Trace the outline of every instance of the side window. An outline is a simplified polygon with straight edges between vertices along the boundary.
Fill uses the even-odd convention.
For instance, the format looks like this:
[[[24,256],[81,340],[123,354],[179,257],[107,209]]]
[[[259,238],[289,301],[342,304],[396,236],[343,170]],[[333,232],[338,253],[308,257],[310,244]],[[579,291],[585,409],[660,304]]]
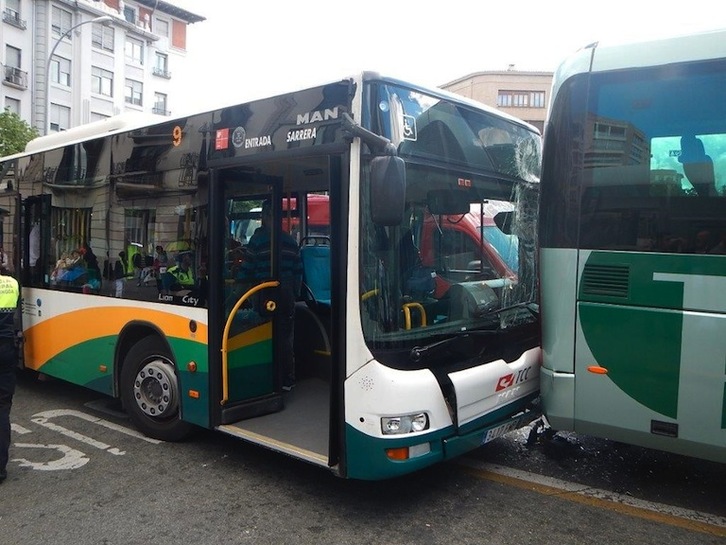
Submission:
[[[580,195],[581,226],[579,234],[581,248],[645,252],[721,254],[726,251],[726,128],[724,122],[726,111],[722,98],[726,77],[723,62],[718,66],[700,64],[684,65],[678,70],[657,68],[593,76],[586,118],[583,125],[582,188]]]
[[[444,228],[440,235],[437,230],[434,235],[434,253],[440,248],[441,253],[436,262],[443,264],[444,270],[454,273],[458,272],[465,273],[478,272],[481,268],[485,271],[493,271],[493,267],[487,257],[481,255],[481,250],[474,240],[463,232],[455,229],[448,229]]]

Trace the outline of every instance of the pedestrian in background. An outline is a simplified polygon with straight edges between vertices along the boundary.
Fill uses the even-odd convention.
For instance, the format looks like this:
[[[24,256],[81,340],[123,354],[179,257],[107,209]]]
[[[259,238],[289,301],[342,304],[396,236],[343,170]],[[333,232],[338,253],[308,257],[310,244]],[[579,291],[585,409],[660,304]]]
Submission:
[[[20,295],[19,284],[14,278],[3,273],[0,277],[0,483],[6,479],[11,436],[10,421],[10,412],[16,384],[16,376],[18,361],[18,349],[16,343],[17,338],[15,321]]]

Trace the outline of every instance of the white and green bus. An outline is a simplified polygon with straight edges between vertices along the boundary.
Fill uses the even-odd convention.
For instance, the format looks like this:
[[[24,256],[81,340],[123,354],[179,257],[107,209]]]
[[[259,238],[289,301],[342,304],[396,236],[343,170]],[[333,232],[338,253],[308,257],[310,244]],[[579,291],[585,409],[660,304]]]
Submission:
[[[629,45],[591,45],[562,63],[555,75],[545,138],[541,187],[541,291],[543,327],[543,363],[541,386],[543,409],[552,427],[726,463],[726,99],[726,30]]]
[[[474,449],[537,416],[540,356],[535,257],[541,138],[536,128],[458,96],[367,73],[316,87],[176,119],[158,118],[151,122],[114,118],[34,140],[22,154],[2,159],[2,243],[23,286],[24,367],[121,399],[134,424],[148,435],[165,440],[181,439],[196,427],[215,429],[326,468],[345,478],[382,479],[414,471]],[[279,243],[283,229],[295,237],[301,257],[304,288],[294,306],[295,388],[288,392],[278,369],[291,350],[280,340],[285,329],[280,286],[283,261]],[[504,266],[490,241],[434,236],[427,243],[427,267],[417,254],[424,226],[436,222],[439,235],[470,212],[472,204],[489,213],[518,258],[515,266]],[[249,240],[259,225],[262,202],[272,202],[273,230],[266,244],[269,267],[253,281],[244,275]]]

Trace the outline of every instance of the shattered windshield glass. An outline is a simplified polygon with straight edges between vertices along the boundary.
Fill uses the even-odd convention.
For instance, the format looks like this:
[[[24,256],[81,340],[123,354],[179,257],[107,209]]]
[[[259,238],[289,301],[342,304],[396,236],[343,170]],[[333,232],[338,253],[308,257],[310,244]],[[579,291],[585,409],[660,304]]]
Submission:
[[[465,351],[460,357],[476,357],[483,343],[448,343],[447,339],[482,334],[502,334],[538,320],[535,261],[539,169],[541,144],[539,135],[521,124],[416,91],[380,84],[372,101],[371,129],[388,137],[397,147],[398,155],[406,161],[406,211],[400,225],[380,226],[371,222],[366,164],[363,169],[361,213],[361,313],[364,335],[369,345],[384,360],[389,349],[408,366],[427,365],[425,354],[440,353],[443,359],[452,349]],[[471,353],[466,352],[467,345],[472,344]]]

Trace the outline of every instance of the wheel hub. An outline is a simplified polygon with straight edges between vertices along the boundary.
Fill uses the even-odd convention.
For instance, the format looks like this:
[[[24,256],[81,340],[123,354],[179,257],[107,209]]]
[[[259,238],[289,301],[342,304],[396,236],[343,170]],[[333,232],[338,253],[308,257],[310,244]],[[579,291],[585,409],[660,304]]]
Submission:
[[[163,417],[176,411],[178,400],[177,384],[173,368],[170,364],[159,360],[154,360],[144,365],[135,377],[133,390],[134,396],[139,407],[144,413],[152,417]]]

